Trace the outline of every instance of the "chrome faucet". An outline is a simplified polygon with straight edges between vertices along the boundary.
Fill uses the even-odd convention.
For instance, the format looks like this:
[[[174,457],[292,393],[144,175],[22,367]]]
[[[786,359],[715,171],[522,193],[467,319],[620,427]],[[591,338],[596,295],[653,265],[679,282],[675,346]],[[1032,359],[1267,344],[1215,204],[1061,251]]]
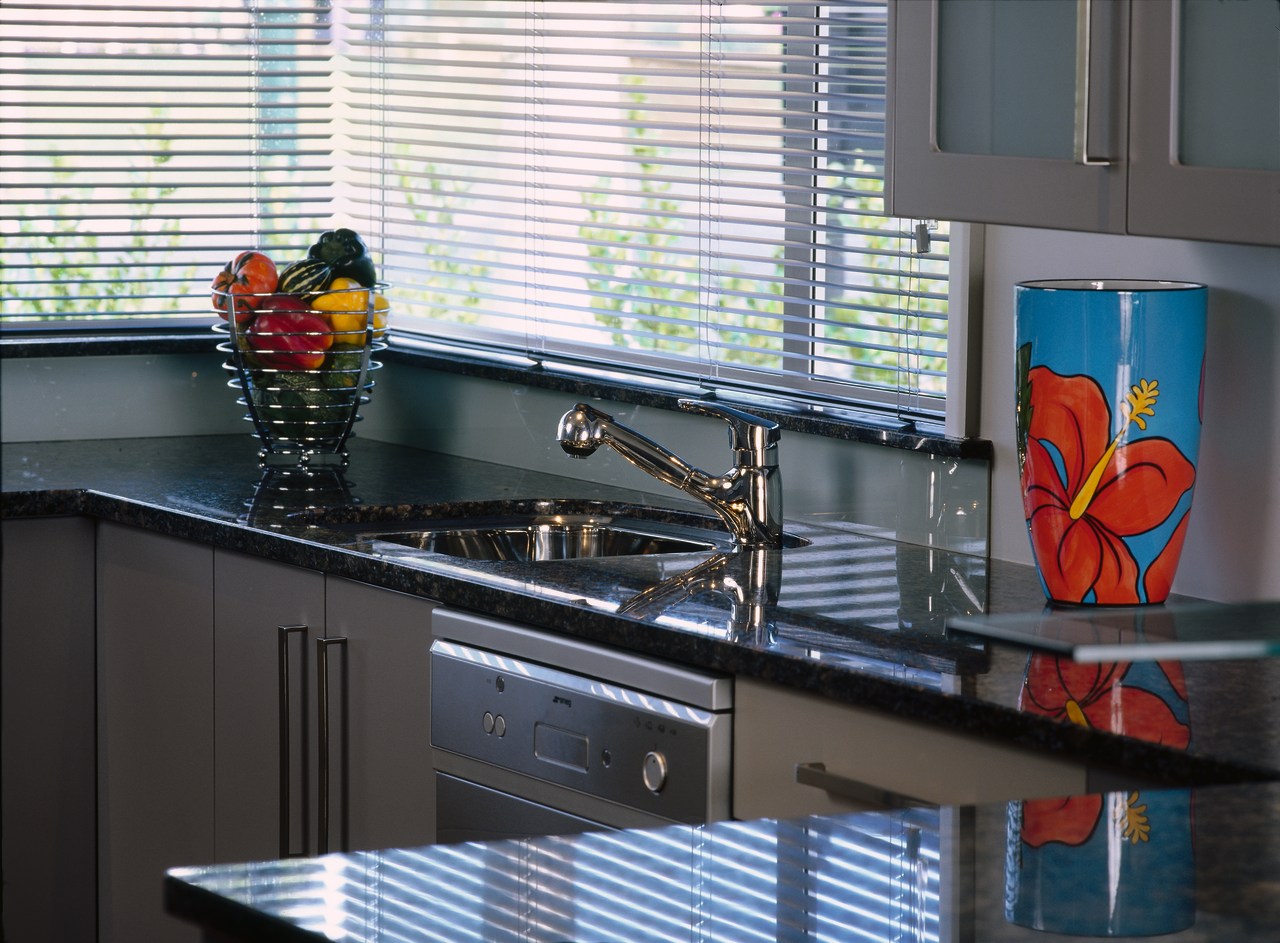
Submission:
[[[660,480],[708,504],[727,525],[737,545],[751,547],[781,547],[782,538],[782,504],[781,481],[777,458],[778,424],[723,405],[685,399],[678,402],[683,410],[726,420],[735,464],[730,470],[716,477],[692,466],[668,450],[589,405],[580,403],[562,417],[556,435],[565,453],[577,458],[587,458],[602,444],[608,444],[630,462]]]

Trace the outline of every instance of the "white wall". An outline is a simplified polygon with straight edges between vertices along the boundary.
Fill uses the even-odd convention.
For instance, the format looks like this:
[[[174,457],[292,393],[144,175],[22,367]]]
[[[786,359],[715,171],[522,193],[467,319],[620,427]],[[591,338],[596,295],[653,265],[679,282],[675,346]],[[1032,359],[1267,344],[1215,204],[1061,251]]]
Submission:
[[[1014,284],[1036,278],[1124,277],[1201,281],[1210,288],[1203,431],[1195,496],[1187,538],[1173,591],[1215,600],[1280,599],[1280,248],[1233,246],[1197,242],[988,227],[984,271],[984,312],[980,435],[996,443],[992,482],[991,553],[996,558],[1030,564],[1031,554],[1023,519],[1017,472],[1013,415],[1014,383],[1013,354]]]

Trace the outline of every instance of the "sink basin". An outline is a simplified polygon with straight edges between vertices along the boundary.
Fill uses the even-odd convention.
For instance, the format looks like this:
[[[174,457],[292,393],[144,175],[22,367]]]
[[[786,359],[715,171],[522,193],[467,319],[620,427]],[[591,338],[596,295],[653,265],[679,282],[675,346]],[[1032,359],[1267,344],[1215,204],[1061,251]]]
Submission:
[[[709,552],[731,549],[732,539],[718,519],[691,513],[619,503],[567,499],[457,503],[453,504],[338,508],[304,515],[307,523],[354,534],[369,551],[388,551],[387,545],[472,560],[531,562],[638,555]]]
[[[630,555],[707,551],[715,548],[713,541],[688,539],[652,532],[653,528],[619,524],[591,517],[556,516],[549,518],[535,518],[523,523],[405,531],[372,535],[375,539],[430,552],[476,560],[502,560],[527,562]]]

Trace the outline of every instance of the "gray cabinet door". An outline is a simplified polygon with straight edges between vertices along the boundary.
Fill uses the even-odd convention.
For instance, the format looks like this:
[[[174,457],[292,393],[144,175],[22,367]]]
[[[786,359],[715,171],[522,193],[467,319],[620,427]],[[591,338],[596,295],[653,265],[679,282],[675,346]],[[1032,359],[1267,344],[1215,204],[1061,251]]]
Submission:
[[[236,861],[318,854],[327,851],[426,844],[434,839],[434,804],[428,740],[430,601],[255,557],[220,550],[215,553],[216,779],[217,861]]]
[[[219,549],[214,554],[214,625],[216,786],[215,790],[216,856],[217,861],[245,861],[316,852],[315,800],[315,640],[324,636],[325,577],[318,572]]]
[[[77,943],[96,938],[96,830],[94,594],[94,522],[89,518],[0,521],[0,673],[0,768],[3,782],[0,839],[4,882],[1,939]]]
[[[1131,87],[1129,228],[1130,233],[1280,246],[1280,41],[1280,5],[1272,0],[1185,0],[1181,3],[1136,3],[1132,13],[1133,57]]]
[[[329,637],[347,639],[339,646],[331,646],[331,674],[339,676],[346,670],[346,743],[340,742],[337,722],[342,708],[336,686],[331,697],[331,783],[337,783],[345,763],[349,795],[343,797],[332,787],[330,821],[337,823],[340,805],[345,801],[349,844],[352,850],[429,844],[435,840],[435,785],[432,773],[429,740],[431,612],[434,604],[421,598],[330,576],[327,581],[327,625]]]
[[[196,940],[198,929],[163,913],[162,878],[166,868],[210,861],[214,856],[213,627],[213,551],[209,547],[103,521],[97,534],[97,654],[99,861],[99,942]]]
[[[1119,233],[1125,226],[1125,169],[1127,0],[1096,0],[1090,6],[1088,67],[1076,65],[1084,45],[1076,43],[1082,8],[1073,0],[1041,0],[1035,3],[1011,3],[999,0],[913,0],[891,4],[888,153],[886,157],[886,201],[890,213],[905,218],[932,218]]]

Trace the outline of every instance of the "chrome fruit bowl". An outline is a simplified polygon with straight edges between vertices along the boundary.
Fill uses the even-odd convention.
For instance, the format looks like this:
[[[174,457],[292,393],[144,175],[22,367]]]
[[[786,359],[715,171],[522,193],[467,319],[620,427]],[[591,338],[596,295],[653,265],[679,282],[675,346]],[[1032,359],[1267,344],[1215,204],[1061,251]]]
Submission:
[[[383,365],[371,356],[385,348],[385,302],[377,301],[388,286],[380,283],[371,289],[350,289],[324,293],[329,299],[345,290],[366,305],[366,311],[349,305],[337,311],[316,308],[316,294],[225,295],[226,310],[236,310],[237,316],[215,324],[213,329],[226,337],[216,348],[227,355],[222,367],[231,375],[227,385],[239,392],[238,401],[261,444],[258,461],[262,467],[345,467],[348,461],[347,442],[354,435],[353,426],[362,419],[361,408],[370,402],[374,385],[373,373]],[[282,296],[296,300],[286,313],[304,312],[316,317],[306,320],[305,329],[262,329],[265,314],[277,312],[259,309],[261,304],[278,304]]]

